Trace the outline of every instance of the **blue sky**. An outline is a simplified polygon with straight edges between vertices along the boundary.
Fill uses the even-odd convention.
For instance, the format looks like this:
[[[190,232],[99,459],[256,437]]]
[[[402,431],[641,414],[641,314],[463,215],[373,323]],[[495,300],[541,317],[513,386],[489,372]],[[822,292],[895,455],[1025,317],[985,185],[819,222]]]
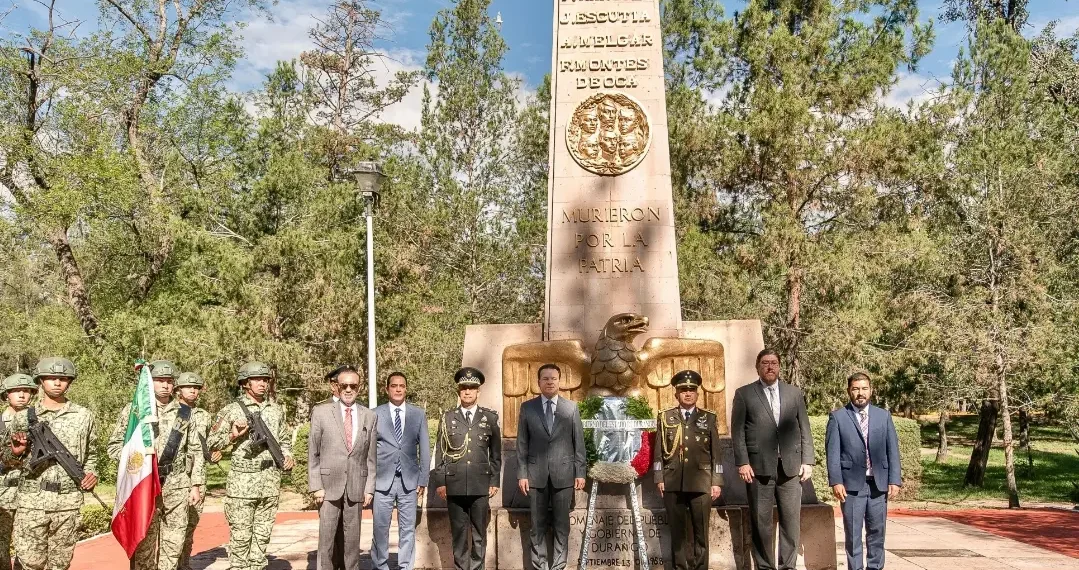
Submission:
[[[273,20],[259,18],[251,21],[243,31],[246,59],[241,62],[233,79],[233,88],[242,91],[256,88],[277,60],[293,58],[311,45],[306,32],[331,0],[281,0],[272,8]],[[525,80],[525,91],[533,89],[550,69],[553,8],[553,0],[492,0],[491,12],[501,12],[504,21],[503,33],[510,47],[505,68]],[[392,27],[381,47],[388,56],[381,71],[387,78],[397,69],[413,69],[422,66],[430,23],[437,11],[452,5],[451,0],[371,0],[380,8]],[[922,95],[950,77],[952,63],[960,47],[965,44],[965,31],[962,24],[943,25],[937,20],[935,46],[914,74],[903,74],[888,99],[897,104]],[[1062,35],[1073,33],[1079,26],[1079,0],[1032,0],[1029,34],[1033,34],[1051,20],[1059,20],[1058,30]],[[13,5],[18,7],[0,22],[0,34],[7,35],[23,32],[31,25],[43,25],[43,9],[32,0],[0,0],[0,16]],[[86,21],[81,30],[91,29],[98,16],[96,3],[89,0],[58,0],[57,6],[65,15]],[[410,126],[418,125],[420,96],[418,90],[393,110],[387,120]],[[926,0],[920,4],[921,18],[938,20],[942,0]],[[725,4],[728,14],[741,9],[745,0],[731,0]]]

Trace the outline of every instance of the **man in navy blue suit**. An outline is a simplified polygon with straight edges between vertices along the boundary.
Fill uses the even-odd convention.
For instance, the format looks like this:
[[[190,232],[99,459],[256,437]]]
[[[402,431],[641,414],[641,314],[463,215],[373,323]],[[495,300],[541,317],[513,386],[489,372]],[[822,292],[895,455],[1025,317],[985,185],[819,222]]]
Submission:
[[[414,565],[415,530],[418,500],[422,498],[429,481],[430,465],[430,449],[426,417],[423,409],[406,403],[406,378],[402,372],[391,372],[387,378],[386,390],[389,401],[377,407],[376,448],[375,493],[373,507],[374,520],[371,556],[375,570],[388,570],[389,530],[393,508],[397,507],[399,538],[398,545],[398,569],[412,570]]]
[[[872,389],[868,375],[856,372],[848,378],[849,404],[830,413],[826,434],[826,447],[828,478],[834,495],[842,504],[847,564],[848,570],[883,569],[885,553],[884,547],[888,500],[897,494],[902,483],[897,432],[889,412],[870,403]],[[862,526],[865,530],[866,561],[863,565]]]

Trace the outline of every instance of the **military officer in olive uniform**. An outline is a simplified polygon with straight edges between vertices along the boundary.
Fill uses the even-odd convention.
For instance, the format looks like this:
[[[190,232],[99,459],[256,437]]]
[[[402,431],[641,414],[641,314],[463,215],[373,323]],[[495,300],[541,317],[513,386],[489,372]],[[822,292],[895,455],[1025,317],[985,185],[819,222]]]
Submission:
[[[658,416],[656,444],[653,448],[653,461],[657,486],[663,498],[670,525],[673,568],[677,570],[708,570],[709,520],[712,502],[720,496],[722,481],[717,415],[713,412],[697,408],[698,389],[702,382],[701,376],[696,371],[686,370],[676,373],[672,380],[679,406],[664,411]],[[694,539],[692,545],[687,541],[691,531]]]
[[[21,477],[20,461],[13,461],[9,464],[5,464],[0,479],[0,570],[11,570],[10,550],[14,518],[17,505],[17,490]],[[0,396],[9,404],[0,416],[0,426],[9,426],[14,419],[15,414],[27,408],[37,391],[37,387],[31,376],[24,374],[14,374],[4,379],[0,387]]]
[[[436,440],[435,469],[431,479],[438,495],[447,501],[452,535],[455,570],[479,570],[484,568],[487,529],[489,521],[489,499],[498,491],[501,468],[501,437],[496,411],[477,406],[479,390],[485,379],[481,371],[466,366],[454,374],[461,405],[442,414]]]
[[[270,396],[272,373],[269,366],[260,362],[249,362],[240,367],[236,378],[242,392],[240,399],[225,406],[219,413],[211,432],[209,444],[212,449],[219,450],[232,445],[231,467],[226,480],[225,515],[230,529],[228,557],[231,570],[263,570],[268,564],[266,553],[279,501],[281,476],[284,471],[291,470],[295,463],[291,451],[291,437],[285,421],[284,409]],[[241,405],[253,415],[258,414],[281,448],[284,461],[280,468],[275,462],[267,445],[251,446],[251,426]]]
[[[132,566],[139,570],[176,570],[182,551],[187,529],[189,506],[201,501],[205,479],[202,447],[194,422],[191,408],[174,398],[174,383],[179,374],[179,368],[170,360],[154,360],[148,364],[157,405],[158,422],[154,427],[154,448],[157,458],[161,493],[157,498],[154,513],[146,536],[138,545],[132,556]],[[120,411],[107,444],[108,456],[119,463],[128,426],[131,404],[129,403]]]
[[[211,451],[208,446],[209,431],[212,420],[211,414],[205,409],[196,407],[197,400],[204,385],[202,378],[194,372],[182,372],[175,384],[175,391],[179,402],[191,408],[191,419],[202,450],[203,466],[208,463],[215,464],[220,460],[222,455],[220,451]],[[191,570],[190,557],[193,544],[193,534],[202,514],[205,498],[205,487],[197,502],[188,506],[188,520],[185,538],[178,565],[178,570]],[[192,446],[189,465],[193,466],[196,449]]]
[[[25,468],[19,485],[13,535],[16,558],[25,570],[63,570],[70,567],[77,536],[77,528],[84,491],[91,491],[97,484],[97,457],[93,446],[95,425],[92,413],[87,409],[68,400],[66,394],[77,374],[74,364],[66,358],[51,357],[40,360],[35,367],[33,377],[35,383],[41,387],[39,401],[14,415],[8,430],[11,444],[4,451],[5,461],[28,459],[33,450],[27,438],[31,423],[45,423],[85,472],[81,481],[74,481],[58,462],[49,461],[33,469]]]

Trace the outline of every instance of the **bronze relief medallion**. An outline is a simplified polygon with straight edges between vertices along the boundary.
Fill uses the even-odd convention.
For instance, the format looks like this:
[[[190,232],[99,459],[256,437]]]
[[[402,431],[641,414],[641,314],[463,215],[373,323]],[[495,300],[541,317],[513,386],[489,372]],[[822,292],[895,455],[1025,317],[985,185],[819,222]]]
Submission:
[[[599,93],[588,98],[576,107],[567,128],[566,141],[569,153],[582,168],[599,175],[616,176],[627,172],[639,164],[649,150],[651,135],[649,119],[642,106],[630,96],[622,93]]]

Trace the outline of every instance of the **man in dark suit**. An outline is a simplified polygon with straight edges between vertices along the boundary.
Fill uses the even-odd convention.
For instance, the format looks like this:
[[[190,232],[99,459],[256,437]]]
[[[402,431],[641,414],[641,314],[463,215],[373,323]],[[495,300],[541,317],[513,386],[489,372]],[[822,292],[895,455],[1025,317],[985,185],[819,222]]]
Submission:
[[[431,482],[438,494],[447,504],[453,541],[454,565],[456,570],[483,570],[486,548],[486,535],[489,522],[489,500],[498,490],[501,467],[501,437],[497,412],[477,405],[479,390],[485,380],[483,373],[476,368],[467,367],[459,369],[455,375],[460,405],[443,413],[436,438],[435,467]]]
[[[847,564],[848,570],[883,569],[885,554],[884,546],[888,499],[896,495],[902,485],[898,437],[890,412],[870,404],[872,393],[869,376],[863,373],[855,373],[848,378],[848,392],[850,403],[830,414],[826,432],[826,454],[829,483],[837,500],[842,504]],[[862,533],[864,523],[867,560],[863,566]]]
[[[422,497],[429,480],[430,453],[428,429],[424,409],[406,403],[406,378],[401,372],[393,372],[387,377],[386,388],[389,402],[376,407],[377,423],[377,447],[372,548],[372,561],[376,570],[388,570],[389,530],[393,508],[397,508],[399,538],[398,543],[398,569],[412,570],[414,563],[415,531],[418,499]]]
[[[532,526],[530,535],[532,564],[535,570],[562,570],[566,566],[568,551],[569,516],[574,490],[585,489],[586,454],[582,422],[577,404],[559,396],[561,370],[554,364],[544,364],[537,372],[541,396],[524,402],[519,411],[517,445],[519,490],[529,497]],[[554,549],[550,564],[547,557],[546,538],[548,527],[554,528]]]
[[[335,539],[339,527],[343,525],[342,565],[347,570],[358,570],[360,563],[359,548],[361,508],[371,504],[374,491],[376,417],[372,411],[359,405],[356,398],[362,386],[358,372],[350,366],[343,366],[331,373],[340,400],[323,402],[312,409],[308,449],[308,469],[309,487],[319,508],[319,540],[318,563],[319,570],[331,570],[338,555]]]
[[[657,436],[653,451],[656,484],[663,499],[671,530],[672,561],[674,570],[708,570],[709,520],[711,503],[720,496],[723,476],[718,429],[718,418],[714,412],[697,408],[698,390],[703,378],[696,371],[686,370],[676,374],[672,379],[679,405],[660,413],[657,423]],[[693,543],[688,540],[690,534],[687,530],[692,531]]]
[[[756,364],[759,380],[739,388],[734,395],[732,417],[732,441],[740,478],[746,483],[750,511],[753,556],[757,570],[792,570],[796,567],[800,528],[801,482],[811,478],[814,453],[808,415],[802,390],[779,380],[780,365],[778,352],[766,348],[757,355]],[[776,562],[773,529],[773,505],[778,507],[780,536],[778,567]]]

